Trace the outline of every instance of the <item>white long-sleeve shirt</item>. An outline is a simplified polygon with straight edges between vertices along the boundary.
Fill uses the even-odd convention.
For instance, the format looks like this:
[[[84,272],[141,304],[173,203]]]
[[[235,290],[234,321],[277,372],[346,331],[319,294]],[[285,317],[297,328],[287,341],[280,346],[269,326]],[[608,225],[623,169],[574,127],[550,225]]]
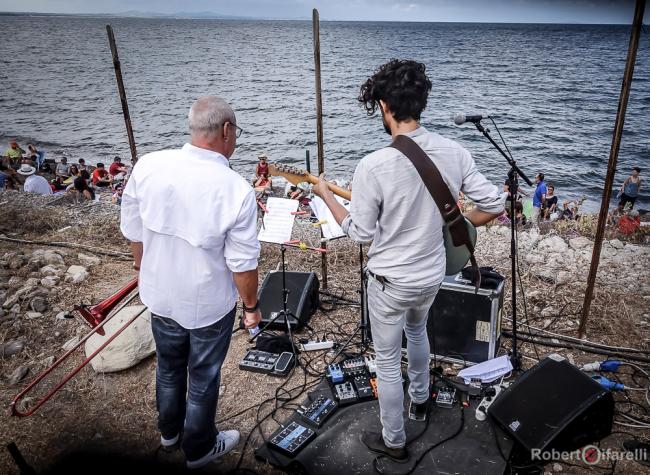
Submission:
[[[186,144],[182,149],[156,152],[145,155],[137,162],[123,194],[121,208],[121,231],[128,240],[143,243],[144,254],[141,265],[139,287],[141,301],[155,314],[170,318],[188,329],[205,327],[216,322],[232,310],[237,300],[237,293],[231,273],[256,269],[260,248],[256,230],[257,213],[255,195],[251,185],[228,166],[228,160],[221,154]]]
[[[23,187],[23,191],[28,192],[35,193],[43,195],[52,195],[53,191],[48,182],[45,178],[39,175],[32,174],[26,178]]]
[[[342,229],[349,237],[358,242],[372,242],[368,255],[368,267],[373,273],[385,277],[393,284],[406,287],[418,286],[425,287],[441,283],[445,274],[446,261],[442,230],[444,221],[434,201],[413,164],[395,148],[387,147],[367,155],[360,161],[354,173],[350,213],[341,224]],[[436,165],[453,196],[459,196],[460,190],[474,202],[479,209],[491,213],[502,213],[504,206],[498,188],[487,180],[478,170],[469,152],[456,142],[420,127],[407,135],[423,149]]]

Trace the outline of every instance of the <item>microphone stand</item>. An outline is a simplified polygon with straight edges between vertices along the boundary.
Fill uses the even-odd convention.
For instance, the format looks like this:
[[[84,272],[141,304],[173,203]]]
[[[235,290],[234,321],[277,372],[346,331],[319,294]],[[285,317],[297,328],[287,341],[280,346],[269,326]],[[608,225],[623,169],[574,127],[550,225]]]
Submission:
[[[487,129],[482,126],[480,120],[473,123],[478,131],[482,133],[501,154],[506,160],[510,166],[508,174],[508,181],[509,191],[511,199],[510,204],[510,215],[511,237],[510,249],[511,269],[512,280],[511,284],[512,320],[512,354],[510,359],[514,369],[518,371],[521,367],[521,357],[519,354],[517,346],[517,326],[516,285],[517,257],[516,234],[516,226],[515,203],[517,199],[518,191],[518,181],[517,176],[519,176],[530,186],[532,186],[532,182],[519,168],[516,163],[494,140]]]

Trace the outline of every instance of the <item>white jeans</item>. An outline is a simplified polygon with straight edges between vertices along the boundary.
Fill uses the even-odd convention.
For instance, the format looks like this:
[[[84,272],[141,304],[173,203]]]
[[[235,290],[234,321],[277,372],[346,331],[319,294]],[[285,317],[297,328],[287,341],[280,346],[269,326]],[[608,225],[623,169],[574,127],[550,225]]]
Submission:
[[[414,403],[424,403],[429,397],[429,371],[430,349],[426,327],[429,310],[434,300],[440,284],[425,288],[399,288],[389,283],[383,285],[373,278],[369,277],[367,292],[368,306],[374,349],[376,353],[378,394],[383,439],[387,447],[398,448],[405,446],[406,436],[404,428],[403,405],[404,394],[402,383],[401,363],[402,331],[406,334],[407,344],[409,387],[409,396]]]
[[[535,207],[534,205],[533,209],[532,218],[533,227],[538,227],[538,224],[540,220],[541,212],[541,208],[539,207]]]

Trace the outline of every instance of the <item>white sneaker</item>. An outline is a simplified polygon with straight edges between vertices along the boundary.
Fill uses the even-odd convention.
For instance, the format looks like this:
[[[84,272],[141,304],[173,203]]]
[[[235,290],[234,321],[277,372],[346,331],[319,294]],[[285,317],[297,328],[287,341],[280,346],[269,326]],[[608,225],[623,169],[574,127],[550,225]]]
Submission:
[[[198,460],[192,461],[187,460],[186,465],[188,469],[197,469],[202,467],[231,451],[238,443],[240,438],[240,433],[236,430],[228,430],[226,431],[221,431],[217,436],[214,447],[204,456]]]
[[[160,443],[163,449],[166,450],[172,450],[178,448],[180,436],[180,433],[174,437],[170,439],[166,439],[161,435],[160,439]]]

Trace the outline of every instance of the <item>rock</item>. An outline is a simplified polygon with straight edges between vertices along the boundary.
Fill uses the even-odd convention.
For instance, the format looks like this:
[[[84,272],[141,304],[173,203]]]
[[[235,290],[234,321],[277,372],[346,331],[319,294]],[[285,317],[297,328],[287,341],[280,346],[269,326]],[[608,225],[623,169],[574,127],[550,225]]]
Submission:
[[[568,248],[567,244],[561,237],[557,236],[549,236],[541,240],[538,245],[538,250],[558,255],[564,253]]]
[[[24,345],[21,341],[13,340],[4,343],[0,345],[0,357],[5,358],[20,353],[24,349]]]
[[[123,370],[133,366],[155,352],[155,344],[151,328],[151,315],[147,309],[112,342],[91,361],[92,368],[98,372],[113,372]],[[85,352],[88,357],[111,336],[136,314],[146,308],[142,305],[126,307],[119,312],[104,326],[105,336],[94,334],[87,341],[85,345]]]
[[[572,273],[565,271],[561,271],[557,274],[556,279],[556,285],[563,285],[572,281],[573,277]]]
[[[563,470],[562,465],[558,463],[554,463],[552,467],[554,472],[561,472]]]
[[[60,280],[60,277],[51,275],[41,279],[40,283],[43,287],[50,288],[51,288],[57,285]]]
[[[54,251],[49,249],[44,250],[40,249],[33,252],[31,256],[30,261],[35,261],[40,262],[45,265],[49,264],[52,265],[65,265],[64,260],[60,253]]]
[[[20,312],[21,308],[19,304],[17,302],[14,306],[13,305],[9,311],[9,312],[17,315]]]
[[[551,317],[556,315],[557,314],[556,310],[552,307],[547,307],[542,310],[540,315],[543,317]],[[545,326],[548,326],[546,323]],[[550,320],[549,323],[550,325]]]
[[[578,236],[580,237],[576,237],[569,240],[569,245],[572,249],[577,250],[593,246],[593,242],[589,239],[588,238],[583,236]]]
[[[59,268],[52,265],[48,265],[41,267],[39,271],[41,275],[46,276],[59,276],[63,274],[63,270]]]
[[[27,263],[27,258],[23,255],[17,255],[10,259],[8,263],[8,267],[12,270],[17,270]]]
[[[75,284],[79,283],[83,281],[88,277],[89,273],[85,267],[76,265],[72,265],[67,269],[65,277],[65,281]]]
[[[84,253],[79,253],[78,256],[77,256],[82,265],[89,266],[97,265],[101,263],[101,259],[95,256],[83,254]]]
[[[55,356],[51,356],[47,358],[46,358],[42,361],[42,365],[46,368],[48,368],[52,366],[56,360]]]
[[[9,279],[8,284],[10,287],[14,287],[21,284],[23,282],[23,278],[18,276],[13,276]]]
[[[55,331],[54,334],[55,337],[59,337],[61,336],[61,332],[59,331]]]
[[[3,308],[7,309],[11,308],[16,304],[18,303],[20,298],[20,294],[16,293],[15,294],[11,296],[6,299],[3,305]]]
[[[614,239],[607,242],[613,248],[618,250],[623,249],[624,245],[624,243],[617,239]]]
[[[75,336],[67,341],[61,348],[65,351],[68,351],[74,347],[80,340],[79,336]]]
[[[30,312],[26,312],[26,318],[32,320],[30,319],[35,319],[43,317],[43,314],[39,312],[35,312],[34,311]]]
[[[42,297],[38,296],[35,297],[31,299],[29,306],[34,312],[38,312],[42,313],[45,312],[48,308],[48,304],[46,299]]]
[[[19,366],[9,375],[8,380],[9,385],[15,385],[19,382],[28,374],[29,370],[29,368],[25,366]]]

